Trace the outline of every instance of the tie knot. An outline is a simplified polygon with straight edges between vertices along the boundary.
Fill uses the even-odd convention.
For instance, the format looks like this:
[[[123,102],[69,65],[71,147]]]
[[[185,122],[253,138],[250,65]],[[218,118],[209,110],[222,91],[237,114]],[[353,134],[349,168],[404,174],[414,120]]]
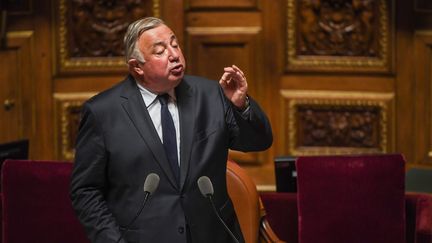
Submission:
[[[165,94],[158,95],[157,97],[159,101],[162,105],[166,105],[169,101],[169,96],[166,92]]]

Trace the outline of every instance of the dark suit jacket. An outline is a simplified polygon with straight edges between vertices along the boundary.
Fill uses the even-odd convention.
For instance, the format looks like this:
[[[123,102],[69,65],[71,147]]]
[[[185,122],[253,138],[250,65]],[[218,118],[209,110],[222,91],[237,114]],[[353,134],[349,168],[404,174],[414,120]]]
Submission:
[[[213,183],[214,191],[214,202],[222,217],[237,237],[243,241],[241,231],[226,186],[226,165],[228,149],[244,151],[255,151],[267,149],[272,143],[271,127],[265,115],[254,100],[250,99],[250,112],[248,117],[243,117],[226,98],[222,90],[217,82],[198,77],[186,76],[175,90],[179,112],[181,141],[180,147],[181,174],[180,185],[176,183],[163,148],[134,79],[130,76],[122,82],[112,88],[97,95],[84,104],[76,146],[75,162],[71,183],[71,197],[74,208],[89,237],[93,242],[102,243],[116,242],[124,228],[137,213],[143,199],[143,184],[147,175],[152,172],[160,175],[160,183],[157,189],[150,197],[142,213],[124,236],[127,242],[140,242],[179,243],[186,242],[186,233],[185,228],[187,224],[193,242],[201,243],[224,242],[232,242],[215,216],[207,200],[201,195],[197,185],[197,179],[204,175],[209,177]]]

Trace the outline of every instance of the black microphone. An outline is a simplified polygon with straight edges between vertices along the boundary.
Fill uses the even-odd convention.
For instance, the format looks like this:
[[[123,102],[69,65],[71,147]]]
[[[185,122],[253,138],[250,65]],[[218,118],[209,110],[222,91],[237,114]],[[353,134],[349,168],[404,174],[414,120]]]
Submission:
[[[130,227],[133,223],[138,217],[141,213],[151,193],[152,194],[156,190],[159,184],[160,179],[158,175],[154,173],[150,173],[146,178],[144,184],[144,198],[141,206],[139,210],[133,219],[128,224],[118,240],[117,239],[117,243],[119,243],[123,237],[125,233],[129,230]]]
[[[214,193],[214,191],[212,183],[210,179],[206,176],[201,176],[197,181],[199,189],[202,195],[208,199],[211,205],[213,210],[217,217],[224,227],[227,233],[231,236],[234,241],[234,242],[239,243],[239,242],[232,232],[225,223],[221,217],[219,213],[214,204],[212,197]]]

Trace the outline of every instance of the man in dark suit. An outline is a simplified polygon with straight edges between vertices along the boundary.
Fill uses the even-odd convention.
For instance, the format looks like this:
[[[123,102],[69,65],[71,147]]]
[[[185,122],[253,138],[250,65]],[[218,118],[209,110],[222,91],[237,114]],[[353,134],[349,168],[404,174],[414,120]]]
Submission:
[[[239,241],[244,242],[233,206],[227,192],[226,181],[226,166],[228,149],[243,151],[257,151],[266,149],[272,145],[271,128],[267,118],[255,101],[247,95],[247,82],[242,71],[234,65],[225,69],[219,83],[198,77],[184,75],[185,61],[175,35],[159,18],[145,18],[131,24],[125,36],[126,57],[130,74],[126,79],[112,88],[97,95],[84,104],[76,146],[75,162],[71,183],[71,199],[78,217],[92,242],[103,243],[117,242],[124,235],[120,242],[191,243],[220,243],[233,242],[213,213],[208,201],[201,195],[196,180],[202,176],[208,176],[213,183],[215,205],[223,219]],[[138,212],[144,195],[142,188],[144,180],[149,173],[157,173],[160,178],[159,186],[147,202],[143,211],[125,233],[125,227]],[[168,132],[167,123],[171,124]]]

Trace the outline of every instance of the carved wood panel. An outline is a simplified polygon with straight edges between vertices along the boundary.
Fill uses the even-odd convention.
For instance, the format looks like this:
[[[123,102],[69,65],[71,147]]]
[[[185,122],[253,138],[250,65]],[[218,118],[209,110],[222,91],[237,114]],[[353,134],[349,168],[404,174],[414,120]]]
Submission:
[[[223,73],[223,68],[235,64],[243,70],[248,81],[249,90],[252,97],[260,97],[260,90],[262,73],[258,67],[262,66],[261,59],[256,51],[259,47],[260,40],[259,37],[261,29],[258,27],[189,27],[187,30],[188,46],[187,44],[188,69],[190,73],[212,79],[218,81]],[[244,153],[231,151],[230,155],[235,161],[246,163],[260,163],[264,161],[261,153]]]
[[[111,0],[107,1],[87,0],[73,0],[69,1],[63,0],[59,0],[57,8],[57,26],[55,35],[57,40],[57,70],[61,73],[67,73],[91,71],[95,72],[100,71],[113,71],[126,70],[124,59],[124,55],[123,38],[129,24],[140,18],[150,16],[159,16],[159,0],[149,0],[119,1]]]
[[[372,106],[328,105],[298,104],[296,108],[296,129],[298,133],[296,144],[300,147],[342,147],[365,148],[380,148],[380,143],[381,128],[380,123],[381,107],[377,106]]]
[[[389,71],[391,67],[391,43],[390,14],[386,0],[369,1],[321,0],[287,0],[288,4],[287,21],[287,70],[297,70],[358,71]]]
[[[392,137],[392,131],[393,95],[389,94],[345,92],[317,91],[292,91],[282,90],[281,92],[283,99],[282,113],[284,117],[282,123],[283,136],[285,137],[283,146],[288,154],[295,155],[328,154],[365,153],[377,153],[391,151],[393,146]]]
[[[77,136],[79,126],[81,111],[82,103],[97,93],[58,93],[54,95],[56,110],[55,108],[56,140],[56,155],[57,159],[68,160],[73,160],[75,151],[75,143]]]

